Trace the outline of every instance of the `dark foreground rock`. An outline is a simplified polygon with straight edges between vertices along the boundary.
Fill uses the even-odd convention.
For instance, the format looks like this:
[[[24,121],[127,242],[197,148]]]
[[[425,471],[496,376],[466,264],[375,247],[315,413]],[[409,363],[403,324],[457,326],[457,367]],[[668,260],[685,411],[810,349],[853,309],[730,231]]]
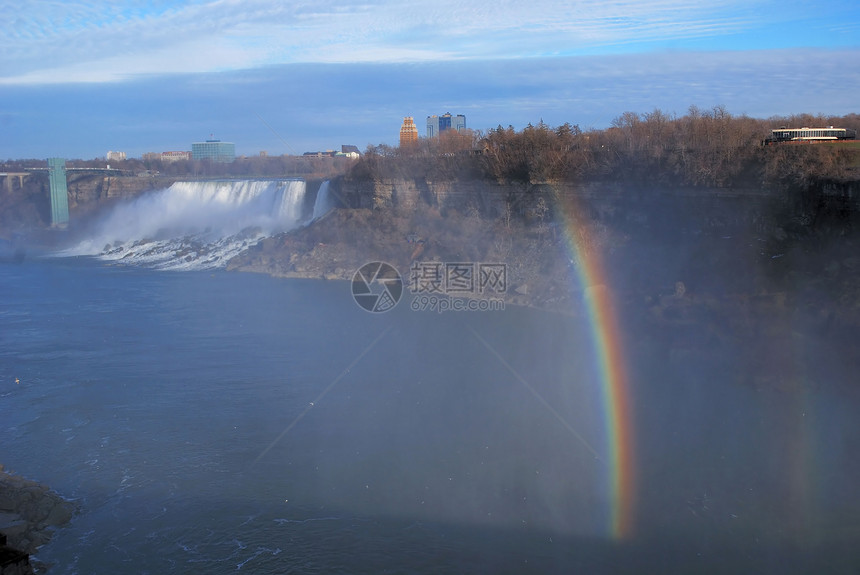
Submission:
[[[33,569],[30,563],[28,554],[8,546],[7,539],[5,535],[0,534],[0,575],[29,575],[34,573]]]
[[[54,531],[70,521],[75,511],[75,505],[65,499],[45,485],[4,471],[0,465],[0,533],[6,540],[0,556],[0,575],[14,575],[34,572],[22,570],[24,564],[29,565],[29,561],[22,560],[21,556],[35,553],[37,549],[49,541]]]

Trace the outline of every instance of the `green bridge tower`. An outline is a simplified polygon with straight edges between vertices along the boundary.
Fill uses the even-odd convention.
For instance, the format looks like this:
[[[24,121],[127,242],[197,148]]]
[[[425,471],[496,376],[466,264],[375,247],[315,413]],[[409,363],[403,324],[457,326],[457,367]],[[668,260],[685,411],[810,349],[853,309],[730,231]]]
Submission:
[[[63,158],[47,158],[49,171],[52,226],[66,226],[69,220],[68,197],[66,171],[66,160]]]

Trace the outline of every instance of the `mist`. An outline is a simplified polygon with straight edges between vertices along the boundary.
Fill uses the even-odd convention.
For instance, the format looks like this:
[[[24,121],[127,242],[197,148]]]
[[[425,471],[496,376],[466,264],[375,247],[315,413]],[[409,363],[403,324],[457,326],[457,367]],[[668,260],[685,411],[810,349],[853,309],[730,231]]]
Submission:
[[[86,237],[76,245],[63,251],[63,255],[95,255],[104,259],[151,266],[163,269],[205,269],[223,266],[226,261],[264,237],[293,229],[307,220],[306,183],[299,180],[268,181],[247,180],[243,181],[178,182],[165,189],[145,194],[126,203],[119,204],[84,229],[77,229],[75,234]]]

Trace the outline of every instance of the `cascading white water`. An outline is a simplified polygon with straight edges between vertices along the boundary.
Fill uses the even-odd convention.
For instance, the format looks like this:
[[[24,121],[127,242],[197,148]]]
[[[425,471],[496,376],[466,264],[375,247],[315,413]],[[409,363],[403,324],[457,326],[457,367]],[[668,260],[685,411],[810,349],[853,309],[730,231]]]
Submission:
[[[279,190],[277,203],[279,208],[275,211],[279,222],[288,223],[290,229],[297,226],[302,221],[302,209],[306,190],[305,181],[290,182],[298,185],[293,185]]]
[[[315,220],[321,217],[334,207],[334,203],[331,201],[329,189],[329,181],[323,181],[317,193],[313,209],[311,220]]]
[[[301,222],[306,186],[302,180],[258,181],[177,182],[168,188],[139,197],[130,202],[116,207],[97,227],[92,236],[64,254],[69,255],[97,255],[104,258],[166,269],[205,269],[224,266],[225,262],[263,237],[297,227]]]

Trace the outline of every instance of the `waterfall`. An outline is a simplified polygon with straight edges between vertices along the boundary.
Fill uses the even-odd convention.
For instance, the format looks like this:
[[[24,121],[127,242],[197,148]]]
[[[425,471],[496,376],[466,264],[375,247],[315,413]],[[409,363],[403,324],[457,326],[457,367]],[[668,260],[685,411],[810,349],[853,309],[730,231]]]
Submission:
[[[327,180],[322,182],[316,196],[312,214],[311,220],[315,220],[321,217],[334,207],[333,202],[331,201],[329,189],[329,181]]]
[[[224,266],[227,260],[264,237],[295,228],[302,222],[306,186],[303,180],[176,182],[168,188],[144,195],[114,208],[95,228],[91,236],[62,255],[96,255],[102,258],[167,269],[206,269]]]
[[[302,219],[302,211],[306,189],[305,181],[294,181],[290,184],[295,184],[279,190],[279,196],[278,207],[275,212],[278,222],[287,223],[289,228],[296,227]]]

